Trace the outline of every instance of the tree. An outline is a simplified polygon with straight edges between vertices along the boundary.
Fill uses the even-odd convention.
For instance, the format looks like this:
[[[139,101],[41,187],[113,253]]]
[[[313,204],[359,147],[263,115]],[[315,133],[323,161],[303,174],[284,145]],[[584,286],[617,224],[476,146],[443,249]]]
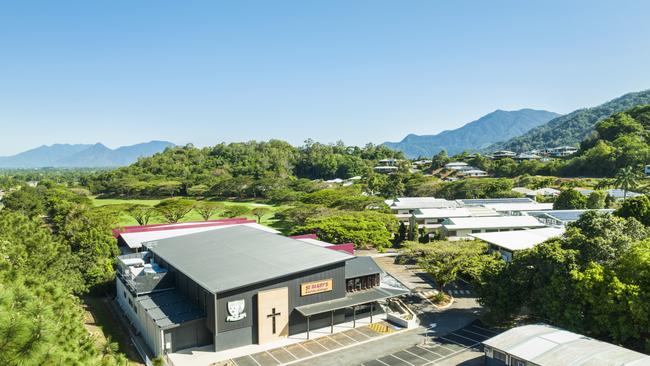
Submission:
[[[251,210],[252,214],[257,217],[257,218],[258,223],[262,223],[261,222],[262,217],[270,213],[271,213],[271,209],[267,207],[256,207]]]
[[[626,199],[628,191],[635,188],[638,184],[637,180],[638,174],[633,167],[628,166],[619,170],[615,178],[615,185],[619,188],[624,190],[624,199]]]
[[[559,240],[563,249],[576,250],[576,263],[585,268],[590,261],[603,264],[612,264],[623,254],[628,250],[633,243],[646,238],[648,231],[641,223],[633,218],[627,219],[594,211],[585,212],[577,221],[568,225],[565,235]]]
[[[396,236],[395,237],[396,244],[399,244],[403,242],[407,239],[407,231],[406,226],[404,222],[400,222],[398,232]]]
[[[431,166],[432,169],[438,169],[443,167],[448,163],[450,162],[450,159],[448,155],[446,149],[445,151],[444,149],[439,152],[433,156]]]
[[[437,290],[442,293],[446,285],[456,280],[460,272],[467,268],[469,263],[476,265],[481,262],[476,258],[485,255],[487,247],[483,244],[472,242],[449,242],[439,241],[425,244],[410,242],[405,245],[405,253],[415,254],[419,264],[432,278],[436,285]]]
[[[130,216],[134,218],[139,225],[147,225],[153,217],[155,217],[158,213],[154,208],[144,205],[136,204],[129,207],[126,211]]]
[[[226,207],[225,211],[223,213],[226,217],[230,218],[243,217],[247,216],[251,213],[250,209],[245,206],[241,205],[231,205]]]
[[[347,212],[329,216],[312,218],[308,219],[305,225],[295,228],[293,234],[299,234],[316,233],[320,239],[336,244],[349,243],[354,243],[356,248],[361,248],[370,246],[381,249],[390,245],[392,236],[392,228],[397,226],[396,220],[393,215],[377,213],[369,211],[367,212]]]
[[[203,219],[205,221],[209,220],[213,215],[220,211],[224,208],[223,204],[218,202],[200,201],[195,204],[194,209]]]
[[[558,210],[583,209],[587,207],[587,198],[581,193],[574,189],[569,189],[562,191],[555,201],[553,205],[553,209]]]
[[[28,217],[33,218],[43,214],[44,212],[44,208],[42,200],[38,193],[37,189],[29,186],[25,186],[20,189],[8,194],[3,198],[2,203],[6,209],[22,213]]]
[[[621,206],[615,213],[618,217],[628,218],[632,217],[647,226],[650,226],[650,199],[645,195],[643,195],[624,200]]]
[[[176,223],[188,214],[194,207],[194,203],[188,200],[176,198],[171,198],[160,201],[155,207],[158,212],[170,223]]]
[[[606,199],[608,195],[607,192],[601,191],[594,191],[589,194],[586,204],[586,207],[590,209],[601,209],[605,208],[606,203]]]

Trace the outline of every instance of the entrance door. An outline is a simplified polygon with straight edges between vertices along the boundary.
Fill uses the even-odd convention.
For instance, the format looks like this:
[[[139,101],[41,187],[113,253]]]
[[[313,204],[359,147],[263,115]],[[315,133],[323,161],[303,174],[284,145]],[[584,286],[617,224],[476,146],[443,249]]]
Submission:
[[[258,343],[261,344],[271,342],[282,338],[286,338],[288,334],[288,322],[289,318],[288,309],[288,287],[269,290],[258,292]]]

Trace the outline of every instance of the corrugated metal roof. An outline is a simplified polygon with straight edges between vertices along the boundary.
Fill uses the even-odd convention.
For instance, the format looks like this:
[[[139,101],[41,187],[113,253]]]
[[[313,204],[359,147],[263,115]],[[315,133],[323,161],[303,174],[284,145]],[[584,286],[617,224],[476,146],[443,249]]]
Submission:
[[[536,211],[553,210],[553,203],[522,202],[524,203],[492,203],[483,205],[485,208],[489,208],[499,212],[514,211]]]
[[[537,324],[517,327],[502,333],[483,342],[484,345],[511,355],[522,360],[530,362],[540,366],[563,366],[567,365],[576,366],[633,366],[650,365],[650,356],[618,346],[545,324]]]
[[[313,304],[296,307],[296,310],[305,316],[310,316],[326,312],[369,303],[383,299],[396,297],[410,293],[409,290],[387,287],[377,287],[363,291],[348,293],[346,297],[328,301],[321,302]]]
[[[464,205],[483,205],[487,204],[510,203],[530,203],[535,201],[529,198],[490,198],[486,199],[459,199],[456,201]]]
[[[451,218],[447,219],[443,224],[443,227],[448,230],[469,229],[488,229],[511,228],[527,228],[542,227],[546,226],[535,218],[530,216],[498,216],[496,217],[473,217]]]
[[[513,231],[471,234],[469,235],[484,241],[512,251],[519,250],[529,249],[551,238],[560,236],[566,231],[562,228],[541,228],[535,229]]]
[[[375,274],[380,274],[384,272],[371,257],[356,257],[346,262],[345,273],[346,279],[353,278]]]
[[[171,328],[189,321],[204,318],[205,315],[199,308],[178,292],[172,290],[154,294],[138,297],[137,300],[146,312],[148,316],[154,320],[157,326],[163,329]]]
[[[219,225],[212,226],[208,225],[199,227],[185,228],[182,225],[177,228],[169,230],[139,232],[123,233],[119,235],[122,238],[129,248],[134,249],[141,248],[143,242],[158,240],[191,234],[215,230],[219,230],[237,225],[243,225],[256,228],[261,230],[265,230],[274,233],[280,233],[276,230],[256,223],[243,223],[245,224]]]
[[[355,258],[350,255],[314,245],[306,245],[304,242],[243,225],[226,228],[143,243],[149,250],[195,281],[207,290],[213,292],[220,292],[274,279]]]

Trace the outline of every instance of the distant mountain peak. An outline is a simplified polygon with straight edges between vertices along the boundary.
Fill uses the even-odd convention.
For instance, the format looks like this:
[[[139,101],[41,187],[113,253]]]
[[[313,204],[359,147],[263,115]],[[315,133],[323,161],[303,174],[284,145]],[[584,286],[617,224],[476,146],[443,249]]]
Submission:
[[[475,151],[502,140],[523,134],[529,130],[559,116],[559,114],[547,111],[527,108],[513,111],[498,109],[485,115],[477,120],[470,122],[457,129],[443,131],[435,135],[423,135],[409,134],[399,142],[385,142],[384,145],[394,149],[402,151],[408,156],[414,158],[421,156],[431,156],[444,149],[451,155],[467,151]]]
[[[624,111],[637,106],[650,104],[650,90],[628,93],[594,107],[582,108],[565,115],[557,117],[518,136],[503,139],[485,148],[484,151],[493,151],[505,149],[517,152],[522,152],[534,149],[562,146],[577,146],[594,128],[597,123],[615,113]]]
[[[43,145],[12,156],[0,157],[0,168],[29,168],[52,167],[115,167],[128,165],[136,161],[140,157],[150,156],[175,144],[165,141],[151,141],[143,143],[111,149],[100,142],[93,144],[63,144]]]

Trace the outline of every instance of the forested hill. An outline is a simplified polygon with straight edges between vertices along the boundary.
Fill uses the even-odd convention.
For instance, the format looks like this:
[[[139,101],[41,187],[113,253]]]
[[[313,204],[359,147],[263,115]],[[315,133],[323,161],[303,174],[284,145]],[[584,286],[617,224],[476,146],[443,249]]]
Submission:
[[[497,110],[484,116],[457,129],[445,131],[435,135],[420,135],[410,134],[399,142],[386,142],[384,145],[403,152],[412,159],[422,156],[430,157],[442,150],[446,150],[448,154],[453,155],[466,151],[475,151],[488,146],[498,141],[518,136],[559,116],[559,114],[542,110],[522,109],[515,111],[509,111]]]
[[[341,143],[328,145],[308,141],[304,146],[296,147],[278,139],[265,142],[223,143],[212,147],[198,148],[191,145],[171,148],[147,158],[142,158],[132,165],[95,175],[87,181],[93,192],[108,195],[152,196],[185,195],[200,194],[208,192],[212,195],[241,196],[246,190],[251,196],[263,195],[264,191],[291,183],[296,178],[321,179],[346,178],[367,174],[380,159],[393,158],[404,158],[403,154],[383,146],[367,145],[363,147],[346,146]]]
[[[650,89],[639,92],[629,93],[593,108],[580,109],[568,114],[554,119],[545,124],[535,128],[520,136],[490,146],[484,150],[488,152],[504,149],[519,152],[548,147],[554,147],[567,145],[576,146],[592,132],[597,123],[615,113],[624,111],[637,106],[645,105],[650,103]]]

